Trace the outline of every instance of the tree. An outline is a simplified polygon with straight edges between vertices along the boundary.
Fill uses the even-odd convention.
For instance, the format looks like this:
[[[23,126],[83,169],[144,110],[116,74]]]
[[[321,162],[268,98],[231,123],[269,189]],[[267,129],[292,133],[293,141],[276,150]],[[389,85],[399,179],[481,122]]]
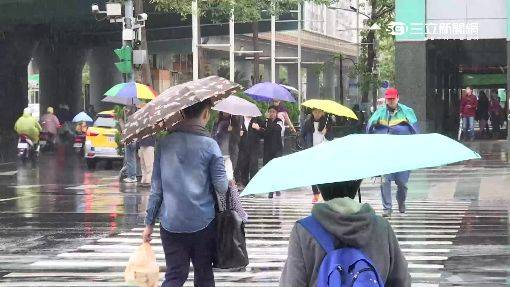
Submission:
[[[375,90],[380,86],[380,81],[378,73],[378,64],[377,60],[381,61],[381,58],[377,59],[377,54],[384,55],[384,60],[383,64],[385,76],[394,78],[394,39],[387,28],[394,19],[395,4],[395,0],[369,0],[368,4],[371,10],[370,17],[367,21],[367,27],[371,27],[375,24],[382,28],[378,30],[365,29],[361,32],[362,40],[361,52],[356,70],[360,80],[360,89],[362,96],[362,102],[368,102],[371,89],[373,93],[372,103],[375,108],[377,100]]]
[[[229,19],[232,7],[234,8],[234,16],[236,22],[251,22],[253,35],[253,50],[258,51],[258,23],[262,18],[263,14],[262,11],[268,11],[277,16],[290,10],[295,9],[302,0],[234,0],[209,0],[207,1],[198,1],[201,16],[208,16],[213,22],[224,21]],[[161,10],[178,13],[184,17],[191,15],[191,0],[150,0],[155,3],[157,8]],[[254,54],[253,77],[253,85],[259,81],[259,54]],[[305,0],[317,4],[330,4],[336,1],[330,0]]]

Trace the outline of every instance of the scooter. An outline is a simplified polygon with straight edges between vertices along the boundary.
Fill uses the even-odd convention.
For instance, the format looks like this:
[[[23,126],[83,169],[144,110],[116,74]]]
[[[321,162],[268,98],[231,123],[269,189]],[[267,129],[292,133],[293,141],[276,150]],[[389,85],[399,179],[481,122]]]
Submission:
[[[17,154],[19,159],[23,162],[25,162],[31,159],[35,159],[37,157],[39,146],[35,147],[33,142],[29,139],[27,135],[20,135],[19,137],[17,147]]]
[[[41,152],[52,151],[54,150],[54,144],[53,140],[54,136],[50,133],[46,132],[41,132],[40,134],[40,138],[39,145]]]
[[[84,134],[76,134],[74,137],[73,148],[75,152],[78,156],[82,156],[84,152],[84,145],[86,137],[86,135]]]

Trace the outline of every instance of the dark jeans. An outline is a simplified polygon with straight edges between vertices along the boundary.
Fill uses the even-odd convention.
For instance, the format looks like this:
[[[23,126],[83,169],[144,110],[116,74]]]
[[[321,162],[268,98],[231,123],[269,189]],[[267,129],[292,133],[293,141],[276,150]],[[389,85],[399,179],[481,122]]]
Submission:
[[[194,271],[194,287],[215,287],[214,276],[212,266],[213,258],[213,254],[215,246],[215,228],[214,221],[204,229],[193,233],[171,233],[160,227],[160,233],[166,261],[166,268],[165,279],[161,287],[180,287],[184,285],[188,277],[190,269],[190,259],[192,263]]]

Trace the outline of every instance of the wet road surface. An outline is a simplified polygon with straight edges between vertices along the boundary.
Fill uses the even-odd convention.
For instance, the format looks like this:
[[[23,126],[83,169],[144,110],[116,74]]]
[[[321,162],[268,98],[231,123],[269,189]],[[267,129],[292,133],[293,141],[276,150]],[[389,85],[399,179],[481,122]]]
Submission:
[[[0,286],[125,286],[122,272],[130,254],[139,244],[145,206],[149,190],[131,185],[120,184],[117,179],[118,166],[106,171],[101,164],[96,171],[87,171],[83,162],[75,156],[60,150],[54,155],[45,155],[35,166],[0,165]],[[471,146],[480,152],[485,159],[441,168],[413,171],[409,185],[408,212],[404,215],[394,214],[391,221],[408,262],[413,279],[413,286],[508,286],[510,281],[510,259],[508,210],[510,205],[508,193],[510,180],[509,150],[504,141],[496,142],[475,142]],[[311,194],[309,190],[285,193],[282,197],[271,200],[263,198],[242,199],[251,219],[246,229],[251,263],[244,272],[216,272],[217,286],[276,286],[286,255],[288,236],[294,222],[309,213]],[[372,204],[377,212],[381,211],[378,182],[370,179],[363,183],[363,200]],[[153,243],[163,272],[164,263],[161,245],[156,235]]]

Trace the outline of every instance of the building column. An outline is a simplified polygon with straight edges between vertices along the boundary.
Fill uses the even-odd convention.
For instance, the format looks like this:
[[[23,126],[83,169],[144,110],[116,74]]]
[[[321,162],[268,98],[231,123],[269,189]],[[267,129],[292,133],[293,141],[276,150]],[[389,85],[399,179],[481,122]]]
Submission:
[[[307,67],[306,78],[306,95],[307,99],[316,99],[320,98],[320,93],[319,76],[317,73],[317,69],[312,66],[311,67]]]
[[[110,105],[101,101],[105,92],[114,85],[123,82],[122,75],[116,68],[114,64],[117,60],[114,54],[112,47],[96,47],[91,50],[87,60],[89,66],[90,78],[90,104],[94,105],[95,110],[99,111],[104,109]]]
[[[0,137],[0,162],[10,160],[16,156],[15,147],[16,135],[13,130],[15,122],[22,114],[23,110],[28,104],[28,84],[27,66],[30,61],[33,50],[36,45],[35,36],[28,32],[19,31],[5,32],[4,37],[0,38]]]
[[[86,49],[77,44],[67,44],[62,42],[56,43],[51,43],[45,42],[40,44],[37,50],[36,55],[40,71],[40,105],[41,111],[45,111],[47,107],[51,106],[57,109],[61,105],[68,105],[73,115],[83,109],[82,94],[82,74],[83,68],[86,58]]]
[[[428,100],[427,96],[428,80],[427,55],[427,46],[425,41],[420,41],[398,42],[397,40],[396,45],[395,63],[396,69],[396,86],[399,91],[400,97],[400,101],[404,104],[414,109],[422,132],[426,132],[432,125],[427,116],[427,104]]]

